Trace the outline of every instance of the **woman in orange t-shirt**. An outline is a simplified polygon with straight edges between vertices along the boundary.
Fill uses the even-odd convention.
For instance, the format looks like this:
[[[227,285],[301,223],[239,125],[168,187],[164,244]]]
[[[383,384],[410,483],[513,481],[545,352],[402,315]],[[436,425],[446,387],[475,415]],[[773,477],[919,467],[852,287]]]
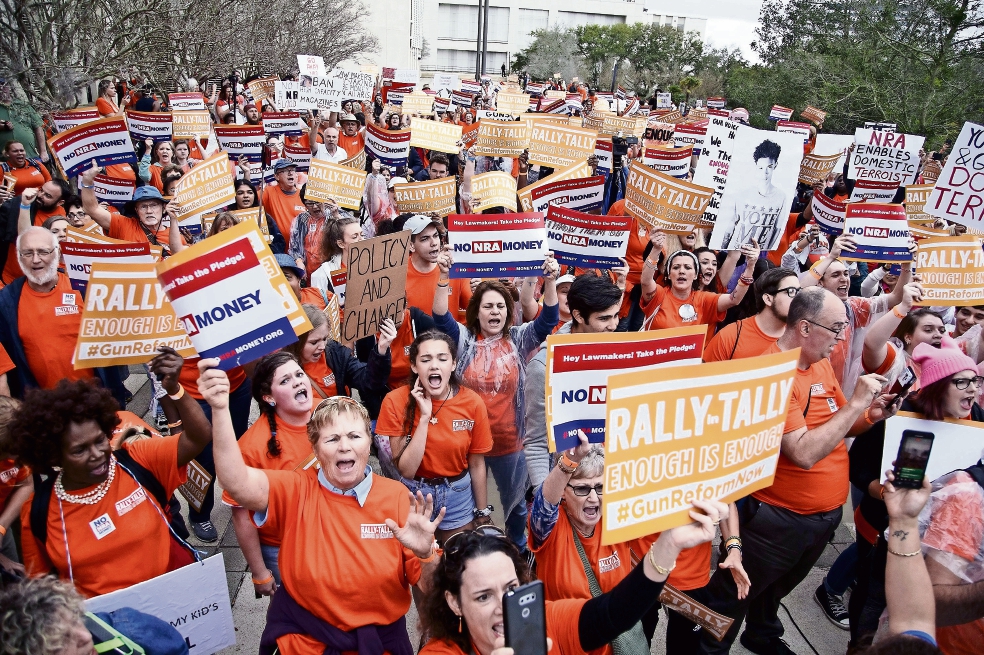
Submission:
[[[456,532],[490,522],[491,508],[487,504],[485,454],[493,448],[486,406],[478,394],[462,386],[455,373],[456,345],[450,337],[435,329],[418,336],[410,346],[411,375],[410,384],[389,393],[384,399],[376,427],[377,436],[389,437],[394,466],[410,491],[434,496],[436,506],[445,508],[445,514],[436,534],[441,543]]]
[[[174,147],[171,141],[159,141],[155,143],[150,139],[145,139],[146,149],[144,155],[138,164],[138,174],[143,181],[156,187],[159,191],[163,192],[163,185],[162,174],[165,167],[175,163],[175,156]]]
[[[455,536],[447,542],[435,572],[433,584],[419,609],[424,633],[431,639],[420,651],[420,655],[503,655],[504,637],[503,598],[529,581],[529,568],[517,549],[493,525]],[[716,533],[715,525],[728,516],[728,507],[721,503],[696,501],[690,513],[695,522],[663,532],[642,555],[642,561],[609,591],[593,598],[553,600],[533,599],[536,604],[544,603],[547,644],[524,644],[532,650],[549,648],[552,655],[577,655],[600,650],[617,639],[624,652],[642,652],[643,646],[628,631],[654,607],[680,551],[710,541]],[[534,587],[523,589],[524,593],[537,592]]]
[[[31,575],[47,575],[54,569],[62,579],[71,580],[83,597],[97,596],[143,582],[193,561],[189,546],[172,539],[167,512],[120,461],[130,458],[154,476],[168,497],[187,479],[186,466],[210,442],[210,427],[200,407],[178,384],[182,358],[172,351],[156,356],[150,363],[151,373],[163,375],[161,384],[169,396],[161,401],[172,405],[183,423],[184,431],[173,436],[124,443],[121,450],[113,452],[110,438],[120,421],[117,404],[109,391],[84,381],[61,381],[56,388],[30,393],[11,427],[12,450],[17,458],[37,473],[48,474],[50,483],[36,489],[22,511],[22,544],[26,568]],[[44,524],[31,526],[32,506],[37,505],[34,515],[44,517]]]
[[[316,476],[307,472],[263,470],[247,466],[236,442],[228,412],[228,381],[224,372],[216,368],[219,359],[201,361],[200,391],[213,408],[213,439],[219,482],[239,505],[254,513],[253,522],[281,538],[279,561],[283,584],[271,597],[260,652],[273,652],[274,646],[289,655],[321,655],[327,647],[334,652],[356,651],[367,640],[377,641],[391,655],[412,655],[405,618],[411,603],[410,586],[432,571],[436,561],[434,533],[443,513],[431,522],[432,499],[411,496],[401,483],[374,474],[368,463],[371,443],[369,415],[363,406],[351,398],[336,396],[320,402],[308,422],[308,437],[321,468]]]

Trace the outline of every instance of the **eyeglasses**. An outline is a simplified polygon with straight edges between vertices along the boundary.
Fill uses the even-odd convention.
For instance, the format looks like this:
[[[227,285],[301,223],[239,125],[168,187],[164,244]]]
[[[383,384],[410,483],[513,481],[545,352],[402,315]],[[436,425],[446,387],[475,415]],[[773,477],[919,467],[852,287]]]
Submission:
[[[951,380],[951,383],[959,390],[966,390],[972,383],[976,388],[980,388],[984,383],[984,376],[975,376],[971,378],[956,378]]]
[[[600,497],[603,495],[604,485],[602,484],[598,484],[593,486],[587,485],[576,485],[567,484],[566,486],[572,489],[575,496],[582,497],[588,496],[592,490]]]
[[[38,249],[30,250],[25,250],[19,251],[19,257],[26,259],[33,259],[35,255],[43,259],[51,255],[56,249]]]
[[[785,293],[789,298],[793,298],[801,291],[801,287],[787,287],[785,288],[777,289],[774,295],[778,296],[780,294]]]
[[[847,324],[839,324],[838,323],[839,327],[831,327],[812,321],[808,319],[804,319],[809,323],[813,325],[821,327],[831,332],[837,337],[839,337],[847,327]]]
[[[493,525],[484,525],[478,527],[473,530],[466,530],[454,534],[446,539],[443,546],[444,554],[447,557],[454,557],[467,545],[485,537],[489,537],[507,540],[509,539],[501,529]]]

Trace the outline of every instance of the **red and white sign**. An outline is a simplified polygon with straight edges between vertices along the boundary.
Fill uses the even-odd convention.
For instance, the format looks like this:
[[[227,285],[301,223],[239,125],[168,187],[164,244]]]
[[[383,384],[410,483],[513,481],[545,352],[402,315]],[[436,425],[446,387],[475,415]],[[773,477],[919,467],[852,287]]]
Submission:
[[[144,112],[128,111],[126,115],[130,133],[135,140],[143,140],[150,138],[156,141],[170,141],[172,137],[172,118],[170,112]]]
[[[48,139],[48,144],[58,161],[66,177],[70,178],[79,175],[94,161],[101,166],[105,166],[129,162],[136,163],[136,158],[132,141],[125,121],[121,116],[95,120],[57,134]]]
[[[693,149],[692,147],[674,148],[646,148],[644,152],[643,163],[658,171],[677,178],[684,179],[688,177]]]
[[[547,253],[544,215],[540,212],[510,214],[457,214],[448,216],[448,238],[455,262],[450,273],[451,278],[494,277],[527,277],[541,270]]]

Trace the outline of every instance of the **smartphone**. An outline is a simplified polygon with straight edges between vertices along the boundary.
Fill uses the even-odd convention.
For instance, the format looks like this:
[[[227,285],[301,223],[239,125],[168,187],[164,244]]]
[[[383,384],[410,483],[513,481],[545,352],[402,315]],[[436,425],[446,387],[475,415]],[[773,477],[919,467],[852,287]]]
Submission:
[[[897,382],[896,385],[901,382],[902,386],[897,391],[888,404],[888,408],[898,403],[907,396],[910,389],[917,379],[911,368],[907,367]]]
[[[922,486],[935,435],[933,433],[913,430],[904,430],[893,472],[895,477],[894,485],[903,488],[918,488]]]
[[[547,655],[545,616],[544,589],[542,581],[537,580],[508,591],[503,595],[503,607],[505,638],[505,645],[514,649],[515,655]]]

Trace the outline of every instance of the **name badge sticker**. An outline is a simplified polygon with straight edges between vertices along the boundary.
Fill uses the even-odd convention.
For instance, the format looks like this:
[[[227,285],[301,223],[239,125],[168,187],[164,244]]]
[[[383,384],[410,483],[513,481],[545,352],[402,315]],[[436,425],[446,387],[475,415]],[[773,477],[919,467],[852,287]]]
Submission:
[[[114,531],[115,531],[116,527],[112,521],[108,513],[106,513],[89,522],[89,524],[97,540],[100,540]]]

